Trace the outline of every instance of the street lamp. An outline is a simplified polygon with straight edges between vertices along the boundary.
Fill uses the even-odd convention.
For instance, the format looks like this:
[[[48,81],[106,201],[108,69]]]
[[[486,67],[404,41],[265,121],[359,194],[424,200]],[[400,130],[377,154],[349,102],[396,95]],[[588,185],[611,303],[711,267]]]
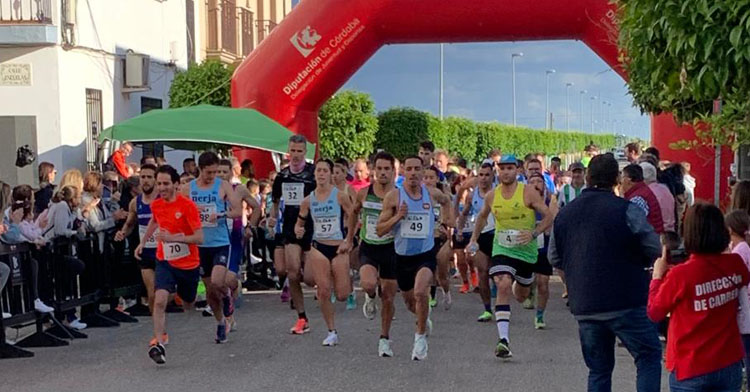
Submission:
[[[594,133],[594,108],[595,102],[598,98],[595,96],[593,96],[589,99],[591,99],[591,133]]]
[[[550,119],[549,96],[549,85],[550,75],[554,74],[557,71],[554,69],[550,69],[545,72],[546,76],[546,111],[545,115],[546,121],[546,129],[550,129],[551,127]]]
[[[442,42],[440,45],[440,59],[439,70],[440,74],[439,81],[439,117],[442,121],[443,117],[443,112],[444,90],[444,45]]]
[[[515,57],[523,57],[523,52],[517,53],[512,53],[511,57],[512,67],[512,100],[513,122],[514,127],[517,125],[516,116],[516,89],[515,66]]]
[[[569,105],[570,107],[569,97],[569,93],[570,87],[574,86],[574,83],[570,82],[567,82],[566,85],[566,126],[568,133],[570,130],[570,120],[569,122],[570,116],[570,110]]]
[[[579,102],[579,107],[580,125],[580,129],[582,132],[585,128],[584,122],[583,107],[583,99],[585,94],[587,94],[587,90],[581,90],[579,93],[580,97]]]

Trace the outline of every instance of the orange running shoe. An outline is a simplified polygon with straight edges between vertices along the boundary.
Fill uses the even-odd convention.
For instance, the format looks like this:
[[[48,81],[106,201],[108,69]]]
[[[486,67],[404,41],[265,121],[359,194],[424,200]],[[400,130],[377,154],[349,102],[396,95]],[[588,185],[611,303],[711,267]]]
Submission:
[[[164,333],[162,336],[162,340],[161,344],[165,346],[168,345],[169,341],[169,338],[167,333]],[[152,346],[157,345],[155,344],[159,343],[155,337],[151,339],[149,343],[149,347]]]
[[[310,329],[307,320],[299,318],[296,322],[293,328],[291,328],[290,333],[292,334],[301,335],[305,333],[309,332]]]
[[[477,271],[472,271],[471,274],[471,282],[473,287],[479,287],[478,276],[476,272]]]
[[[179,306],[183,306],[183,302],[179,294],[175,294],[174,299],[176,305]]]
[[[465,294],[469,292],[470,290],[470,288],[468,282],[464,282],[460,289],[460,293]]]

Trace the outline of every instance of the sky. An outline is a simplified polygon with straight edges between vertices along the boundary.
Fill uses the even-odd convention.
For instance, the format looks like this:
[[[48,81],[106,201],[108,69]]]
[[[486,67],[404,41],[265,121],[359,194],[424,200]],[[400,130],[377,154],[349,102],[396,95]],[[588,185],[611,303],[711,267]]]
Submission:
[[[444,116],[459,116],[479,121],[496,121],[512,125],[512,87],[511,54],[522,52],[524,57],[516,58],[516,79],[517,125],[544,129],[546,106],[546,71],[553,69],[557,72],[551,75],[549,97],[554,129],[567,131],[566,112],[566,89],[570,92],[570,130],[592,131],[592,97],[596,97],[594,104],[594,133],[602,132],[624,134],[650,140],[650,120],[634,106],[624,81],[586,45],[579,41],[536,41],[532,42],[516,42],[449,44],[444,45]],[[370,93],[379,112],[395,106],[412,107],[439,115],[439,44],[384,45],[342,88]],[[566,83],[574,83],[568,90]],[[606,108],[600,102],[609,102]]]

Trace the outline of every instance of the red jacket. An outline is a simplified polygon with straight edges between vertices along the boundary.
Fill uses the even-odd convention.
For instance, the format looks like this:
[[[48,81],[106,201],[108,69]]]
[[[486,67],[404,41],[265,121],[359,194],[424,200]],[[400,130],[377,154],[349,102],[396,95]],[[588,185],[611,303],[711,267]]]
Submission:
[[[129,177],[128,167],[126,163],[126,160],[122,152],[118,148],[118,150],[114,152],[111,158],[112,163],[115,167],[119,175],[125,178]]]
[[[724,368],[741,360],[744,356],[743,346],[737,320],[740,289],[748,284],[750,273],[739,255],[729,254],[698,255],[693,254],[685,263],[673,267],[663,279],[655,279],[651,281],[647,311],[649,318],[656,322],[663,320],[671,312],[668,334],[667,347],[666,368],[674,372],[680,381],[709,373]]]
[[[652,190],[643,182],[634,183],[634,186],[625,193],[625,197],[628,201],[638,196],[642,197],[646,201],[649,211],[647,217],[648,222],[653,226],[656,233],[660,234],[664,232],[664,226],[659,202]]]

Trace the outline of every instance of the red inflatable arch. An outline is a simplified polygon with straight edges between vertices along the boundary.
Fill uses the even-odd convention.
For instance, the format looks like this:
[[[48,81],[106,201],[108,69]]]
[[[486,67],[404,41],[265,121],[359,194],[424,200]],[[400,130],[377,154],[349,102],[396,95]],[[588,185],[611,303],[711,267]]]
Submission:
[[[333,94],[382,46],[388,44],[417,43],[542,40],[574,39],[583,41],[625,79],[624,72],[619,65],[616,43],[618,35],[614,9],[608,0],[469,0],[302,0],[290,14],[236,70],[232,82],[232,104],[236,107],[252,107],[274,119],[294,132],[302,134],[312,141],[318,141],[317,113],[320,107]],[[712,181],[701,180],[699,197],[709,198],[713,189],[712,176],[703,174],[704,167],[711,173],[712,167],[691,154],[678,154],[668,149],[669,142],[693,135],[687,130],[679,129],[669,116],[652,121],[652,138],[666,159],[675,158],[692,161],[694,175]],[[255,151],[253,161],[268,164],[271,160]]]

